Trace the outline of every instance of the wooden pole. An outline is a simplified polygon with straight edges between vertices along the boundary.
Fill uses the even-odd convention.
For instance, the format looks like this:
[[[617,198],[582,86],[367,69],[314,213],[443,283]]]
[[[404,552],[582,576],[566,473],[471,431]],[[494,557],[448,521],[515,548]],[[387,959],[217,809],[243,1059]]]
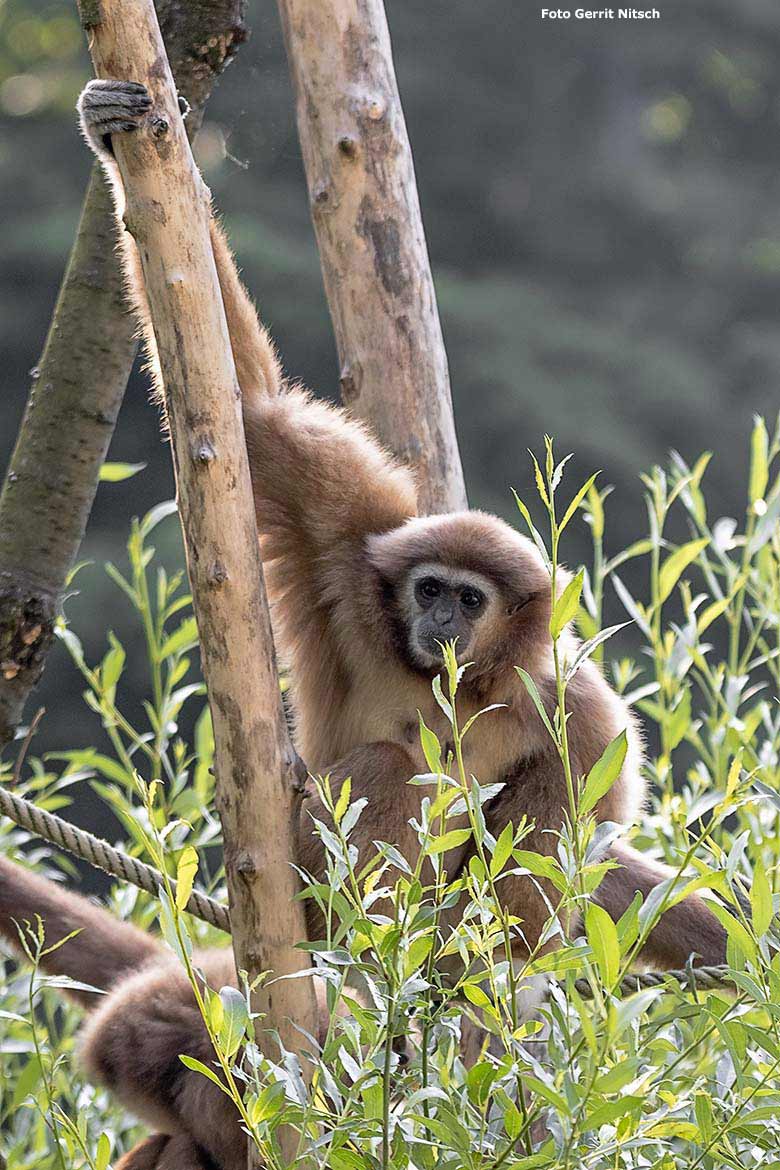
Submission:
[[[113,140],[126,198],[125,221],[140,253],[164,384],[188,568],[214,727],[217,800],[223,826],[233,942],[237,966],[252,977],[268,970],[279,976],[302,969],[306,961],[293,945],[306,937],[302,904],[294,900],[298,885],[291,863],[294,857],[293,824],[297,762],[287,732],[282,708],[260,558],[238,387],[209,235],[210,197],[193,160],[177,105],[176,93],[151,0],[82,0],[81,11],[96,72],[99,77],[143,81],[154,104],[142,130]],[[258,1042],[273,1060],[279,1055],[266,1029],[276,1028],[288,1049],[298,1050],[302,1041],[292,1021],[311,1032],[316,1030],[312,980],[282,980],[258,992],[255,1006],[268,1017],[258,1028]]]
[[[0,748],[14,737],[29,694],[41,675],[51,644],[65,583],[80,547],[136,350],[135,323],[125,300],[122,275],[116,251],[116,221],[112,197],[99,164],[94,164],[76,236],[42,354],[35,370],[25,413],[0,497]],[[161,0],[158,6],[167,50],[178,88],[192,105],[186,128],[191,136],[196,132],[214,81],[245,38],[244,0],[192,0],[188,6]]]
[[[382,0],[278,0],[296,98],[298,127],[307,179],[312,215],[340,361],[342,402],[369,423],[388,447],[417,471],[421,509],[431,513],[465,508],[466,495],[453,418],[448,369],[423,229],[411,152],[393,66],[390,39]]]

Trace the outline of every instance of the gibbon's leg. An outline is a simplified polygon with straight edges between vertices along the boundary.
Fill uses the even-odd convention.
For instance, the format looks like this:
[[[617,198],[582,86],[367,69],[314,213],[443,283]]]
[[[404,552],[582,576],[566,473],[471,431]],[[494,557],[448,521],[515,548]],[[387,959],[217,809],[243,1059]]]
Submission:
[[[547,755],[531,761],[514,780],[510,780],[495,802],[486,809],[486,825],[496,837],[510,818],[515,824],[525,809],[532,809],[538,826],[521,842],[522,849],[549,855],[556,853],[558,838],[554,832],[544,831],[562,824],[562,811],[567,805],[561,768],[557,758]],[[642,960],[664,968],[682,968],[693,953],[704,966],[725,963],[727,934],[700,896],[693,894],[665,912],[651,933],[642,954]],[[608,871],[593,898],[616,920],[627,910],[638,890],[646,899],[654,887],[671,875],[673,871],[644,856],[619,840],[611,845],[605,856],[618,862],[620,867]],[[502,899],[512,913],[522,920],[522,930],[530,947],[534,947],[550,914],[543,893],[554,908],[561,897],[550,883],[528,876],[512,876],[502,880],[499,887]],[[562,924],[567,931],[577,930],[577,921],[569,921]],[[544,949],[556,946],[554,937]]]
[[[421,798],[430,790],[407,783],[417,771],[411,756],[399,745],[389,742],[378,742],[361,746],[348,755],[333,768],[324,770],[330,776],[332,796],[337,800],[343,781],[351,777],[351,802],[364,798],[368,801],[348,840],[358,849],[359,865],[365,864],[376,852],[374,841],[385,841],[395,846],[413,868],[420,849],[416,831],[408,824],[411,818],[419,818]],[[326,877],[326,851],[320,839],[313,830],[312,816],[333,827],[311,784],[303,802],[298,829],[297,854],[301,867],[320,881]],[[323,938],[324,922],[314,899],[306,899],[309,939]],[[445,862],[448,872],[455,874],[464,854],[462,848],[446,853]],[[374,902],[371,912],[386,912],[386,908]],[[396,871],[392,869],[387,876],[387,883],[394,883]]]
[[[218,1170],[216,1164],[194,1142],[187,1134],[179,1134],[174,1136],[162,1135],[155,1135],[142,1141],[126,1154],[116,1163],[115,1170]]]
[[[676,905],[665,911],[651,933],[641,955],[642,962],[665,969],[682,969],[693,953],[700,965],[719,965],[726,962],[726,932],[714,914],[707,908],[706,901],[696,894],[692,894]],[[616,920],[624,913],[638,890],[645,900],[654,888],[674,873],[672,869],[642,854],[626,843],[617,841],[610,848],[606,856],[617,861],[620,865],[606,874],[595,894],[594,899]]]

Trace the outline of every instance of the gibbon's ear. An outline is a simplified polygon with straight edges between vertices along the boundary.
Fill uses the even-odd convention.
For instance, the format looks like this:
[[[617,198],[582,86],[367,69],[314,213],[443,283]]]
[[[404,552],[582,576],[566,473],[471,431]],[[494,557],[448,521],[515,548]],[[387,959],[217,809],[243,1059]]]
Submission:
[[[542,590],[536,590],[527,594],[523,597],[509,605],[506,611],[507,616],[514,616],[521,611],[530,603],[542,596]]]

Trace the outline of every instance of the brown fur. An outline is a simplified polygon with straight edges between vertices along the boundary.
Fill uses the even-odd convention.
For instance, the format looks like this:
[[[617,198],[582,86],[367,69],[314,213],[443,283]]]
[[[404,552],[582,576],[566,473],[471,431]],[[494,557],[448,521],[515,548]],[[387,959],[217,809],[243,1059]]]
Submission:
[[[215,1164],[197,1145],[187,1134],[179,1134],[173,1137],[167,1135],[157,1134],[141,1142],[116,1163],[116,1170],[216,1170]]]
[[[522,665],[534,679],[548,711],[555,709],[548,575],[533,544],[496,518],[477,512],[419,518],[412,478],[355,419],[283,380],[274,348],[242,286],[223,234],[213,226],[214,251],[243,400],[246,438],[277,647],[292,672],[296,746],[312,770],[352,778],[352,797],[369,799],[352,839],[364,858],[381,837],[414,856],[417,847],[408,819],[416,813],[421,790],[405,783],[426,768],[417,736],[417,711],[446,746],[451,730],[432,696],[430,672],[412,669],[403,650],[405,614],[399,609],[398,590],[412,568],[427,561],[479,572],[495,584],[501,602],[476,623],[469,654],[476,664],[464,677],[459,697],[460,724],[487,704],[505,704],[477,721],[465,742],[465,765],[484,784],[506,784],[486,813],[493,833],[526,815],[536,826],[523,847],[550,854],[568,804],[562,766],[552,743],[514,668]],[[185,1132],[225,1170],[242,1164],[243,1136],[225,1115],[225,1098],[181,1068],[177,1053],[192,1052],[208,1063],[207,1038],[175,964],[161,961],[123,981],[91,1020],[84,1045],[88,1069],[167,1133]],[[630,746],[622,776],[594,810],[598,819],[630,824],[642,804],[641,745],[633,717],[592,662],[585,662],[567,690],[572,765],[578,775],[587,772],[613,737],[625,728]],[[694,950],[708,963],[723,961],[726,935],[700,900],[694,897],[667,915],[648,943],[647,958],[677,966]],[[608,875],[599,898],[615,918],[627,907],[636,889],[646,893],[667,875],[663,868],[620,845],[612,854],[622,865]],[[549,911],[531,880],[511,877],[500,886],[507,905],[521,920],[528,945],[534,946]],[[126,969],[120,938],[89,908],[83,942],[70,944],[77,971],[80,946],[92,957],[104,945],[118,956],[102,959],[102,967]],[[310,831],[310,814],[324,815],[311,792],[304,803],[299,835],[299,861],[317,877],[324,874],[323,848]],[[2,913],[46,903],[45,891],[20,878],[9,886]],[[142,1146],[125,1170],[142,1170],[157,1155],[160,1170],[171,1147]],[[151,350],[153,337],[139,277],[130,273],[132,291]],[[87,125],[86,136],[117,180],[112,159]],[[446,859],[450,875],[469,859],[467,847]],[[309,930],[317,935],[323,925],[313,910]],[[231,964],[223,962],[222,978],[230,978]],[[570,653],[576,646],[571,634],[564,635]]]

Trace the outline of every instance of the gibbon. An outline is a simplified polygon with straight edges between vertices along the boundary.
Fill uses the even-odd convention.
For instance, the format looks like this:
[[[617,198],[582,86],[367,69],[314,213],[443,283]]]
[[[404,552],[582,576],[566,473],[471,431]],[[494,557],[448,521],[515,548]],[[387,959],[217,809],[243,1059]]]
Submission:
[[[412,474],[389,455],[362,424],[284,379],[274,347],[240,280],[221,227],[212,221],[212,240],[240,387],[262,554],[278,650],[290,673],[295,746],[312,773],[352,779],[352,798],[369,800],[350,839],[365,857],[380,838],[414,858],[419,844],[409,821],[419,813],[420,789],[406,782],[427,769],[419,742],[418,713],[446,745],[451,730],[431,691],[432,678],[442,669],[440,643],[455,639],[459,662],[471,661],[458,691],[460,724],[491,703],[502,706],[477,720],[464,742],[465,768],[483,784],[504,783],[500,794],[484,808],[491,833],[525,816],[535,825],[522,847],[547,854],[554,851],[568,801],[561,760],[515,668],[520,665],[531,675],[550,714],[556,705],[550,623],[550,578],[535,545],[496,517],[477,511],[419,517]],[[162,1134],[134,1151],[124,1170],[174,1166],[236,1170],[245,1163],[245,1140],[227,1099],[203,1077],[184,1069],[177,1057],[185,1052],[209,1063],[208,1041],[183,974],[156,941],[6,861],[0,864],[0,930],[13,941],[15,920],[41,914],[52,942],[80,925],[81,933],[49,957],[53,968],[112,991],[89,1018],[83,1048],[86,1068]],[[585,661],[567,688],[568,736],[574,772],[586,775],[611,740],[625,729],[629,745],[622,775],[594,809],[597,820],[632,824],[644,800],[641,739],[633,716],[592,661]],[[112,180],[121,207],[121,184],[111,148],[111,135],[141,128],[152,104],[144,86],[131,82],[92,81],[78,101],[84,134]],[[696,894],[664,913],[642,956],[657,966],[682,967],[692,953],[708,965],[725,961],[725,931]],[[619,864],[604,877],[595,897],[616,920],[639,891],[645,897],[670,871],[619,841],[605,853]],[[500,883],[504,902],[521,920],[526,945],[533,948],[549,915],[544,896],[530,877],[510,877]],[[325,874],[324,847],[311,830],[311,814],[326,816],[313,789],[304,798],[298,833],[298,862],[320,880]],[[124,232],[131,293],[150,349],[154,338],[131,242]],[[226,952],[201,958],[206,977],[217,985],[236,981],[231,956]],[[447,872],[453,876],[470,858],[469,843],[447,855]],[[310,902],[309,936],[321,937],[320,915]],[[541,886],[554,905],[556,891]]]

